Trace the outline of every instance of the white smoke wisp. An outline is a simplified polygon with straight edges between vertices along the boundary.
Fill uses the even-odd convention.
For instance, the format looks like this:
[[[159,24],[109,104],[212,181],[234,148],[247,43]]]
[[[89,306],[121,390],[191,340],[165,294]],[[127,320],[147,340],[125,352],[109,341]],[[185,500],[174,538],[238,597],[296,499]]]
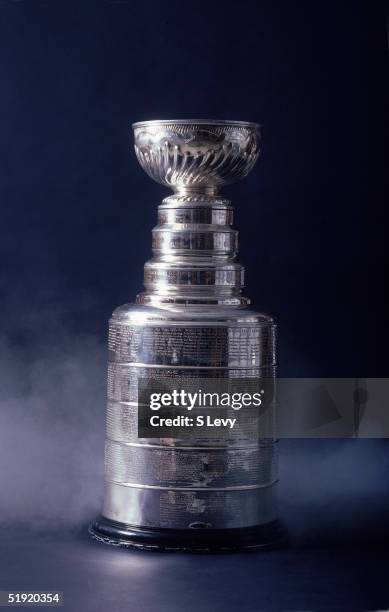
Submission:
[[[76,527],[92,518],[99,509],[101,498],[103,475],[105,391],[106,382],[105,367],[106,354],[105,347],[93,337],[74,337],[63,332],[55,344],[37,347],[33,359],[24,363],[9,343],[2,341],[0,347],[0,486],[1,493],[0,518],[1,526],[23,525],[32,530],[45,530]]]

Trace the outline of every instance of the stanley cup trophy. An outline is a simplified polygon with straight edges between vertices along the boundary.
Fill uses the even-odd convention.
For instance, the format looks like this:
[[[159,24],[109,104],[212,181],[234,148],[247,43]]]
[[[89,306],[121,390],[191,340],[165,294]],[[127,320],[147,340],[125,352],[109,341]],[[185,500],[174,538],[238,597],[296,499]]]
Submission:
[[[201,436],[179,439],[170,436],[156,438],[138,437],[139,380],[180,386],[180,381],[190,379],[274,379],[276,364],[275,325],[272,317],[249,309],[250,300],[242,295],[244,284],[244,267],[235,261],[238,245],[238,232],[232,228],[233,210],[230,201],[219,195],[219,188],[246,176],[253,168],[259,152],[259,126],[254,123],[235,121],[193,120],[158,121],[134,123],[135,149],[139,163],[151,178],[174,191],[159,204],[158,224],[152,231],[153,257],[144,266],[144,291],[138,295],[134,304],[126,304],[114,310],[109,327],[108,394],[104,500],[102,514],[89,526],[90,535],[103,542],[127,547],[162,550],[216,550],[259,549],[275,545],[283,538],[276,512],[276,485],[275,438],[265,440],[254,430],[249,437],[219,437],[217,441]]]

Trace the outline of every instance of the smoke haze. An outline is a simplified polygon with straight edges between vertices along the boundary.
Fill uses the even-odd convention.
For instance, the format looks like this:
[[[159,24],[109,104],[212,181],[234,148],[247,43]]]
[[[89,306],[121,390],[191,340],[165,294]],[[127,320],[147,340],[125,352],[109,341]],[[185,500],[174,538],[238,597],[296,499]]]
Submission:
[[[105,365],[106,350],[103,342],[95,337],[69,331],[58,323],[62,318],[57,309],[50,314],[44,309],[37,315],[29,314],[28,326],[31,331],[30,337],[26,339],[22,323],[0,341],[0,521],[3,526],[24,525],[31,529],[45,530],[76,527],[88,521],[98,509],[101,495],[104,439],[104,420],[106,384]]]
[[[100,336],[69,331],[70,314],[52,307],[41,307],[37,313],[30,312],[27,319],[20,318],[17,327],[15,316],[15,304],[11,305],[13,324],[0,341],[0,488],[1,492],[0,523],[7,528],[23,527],[35,531],[83,528],[100,510],[102,492],[106,382],[106,363],[105,328]],[[385,441],[369,440],[282,440],[279,444],[280,450],[279,473],[279,507],[281,516],[293,538],[298,542],[319,542],[369,539],[386,529],[384,512],[389,500],[387,477],[389,469],[388,445]]]

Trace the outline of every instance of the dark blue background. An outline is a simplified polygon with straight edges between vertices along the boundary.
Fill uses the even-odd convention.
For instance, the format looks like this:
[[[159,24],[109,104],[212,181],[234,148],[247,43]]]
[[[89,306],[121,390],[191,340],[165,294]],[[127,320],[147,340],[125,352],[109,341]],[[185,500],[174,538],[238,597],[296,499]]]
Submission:
[[[382,293],[384,282],[383,189],[383,95],[386,60],[385,15],[379,3],[355,1],[299,2],[244,1],[237,3],[180,1],[34,2],[0,2],[1,219],[0,242],[1,280],[5,325],[17,345],[33,347],[38,335],[47,334],[54,307],[63,325],[73,330],[88,329],[104,337],[107,317],[116,305],[132,300],[141,287],[143,262],[150,257],[151,228],[156,223],[156,206],[167,191],[152,182],[139,167],[132,150],[131,122],[144,119],[199,117],[259,121],[263,126],[263,156],[250,178],[226,191],[236,206],[235,226],[241,231],[240,261],[247,266],[247,293],[254,298],[256,307],[277,316],[280,327],[281,374],[313,376],[387,376],[386,348],[383,336],[385,309]],[[34,330],[27,324],[32,311],[36,314]]]
[[[1,589],[64,589],[67,610],[121,610],[133,606],[149,611],[213,610],[359,610],[387,609],[388,453],[386,441],[282,441],[280,457],[280,510],[296,548],[267,555],[227,557],[138,555],[100,547],[86,540],[86,524],[101,508],[102,487],[107,318],[117,305],[132,300],[141,288],[143,262],[151,256],[151,227],[156,224],[157,204],[168,191],[151,181],[140,168],[132,150],[131,122],[155,118],[213,118],[257,121],[263,125],[263,156],[248,179],[224,191],[234,202],[241,243],[240,261],[247,266],[247,294],[254,298],[255,308],[276,315],[280,328],[280,374],[290,376],[387,376],[387,274],[384,265],[384,100],[387,101],[387,51],[385,11],[378,1],[248,1],[78,1],[0,0],[0,468]],[[83,535],[68,535],[81,527]]]

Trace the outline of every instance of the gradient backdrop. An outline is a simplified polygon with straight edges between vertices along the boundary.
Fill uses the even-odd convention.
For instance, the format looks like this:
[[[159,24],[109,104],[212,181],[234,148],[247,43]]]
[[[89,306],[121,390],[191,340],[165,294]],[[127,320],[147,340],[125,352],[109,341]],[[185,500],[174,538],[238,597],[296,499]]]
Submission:
[[[105,348],[108,317],[116,305],[133,300],[142,283],[143,263],[151,254],[151,227],[156,224],[157,204],[168,191],[152,182],[139,167],[132,149],[131,122],[156,118],[212,118],[257,121],[263,125],[263,156],[248,179],[224,191],[234,201],[241,244],[239,259],[247,268],[247,291],[258,309],[274,314],[279,323],[280,373],[285,376],[388,376],[386,305],[385,301],[384,228],[383,102],[387,69],[385,12],[378,1],[277,1],[206,2],[189,0],[84,2],[0,0],[0,403],[0,491],[0,521],[10,534],[27,527],[33,532],[84,526],[99,509],[101,498],[105,399]],[[281,510],[292,533],[299,542],[364,541],[387,534],[389,448],[382,442],[281,442]]]

